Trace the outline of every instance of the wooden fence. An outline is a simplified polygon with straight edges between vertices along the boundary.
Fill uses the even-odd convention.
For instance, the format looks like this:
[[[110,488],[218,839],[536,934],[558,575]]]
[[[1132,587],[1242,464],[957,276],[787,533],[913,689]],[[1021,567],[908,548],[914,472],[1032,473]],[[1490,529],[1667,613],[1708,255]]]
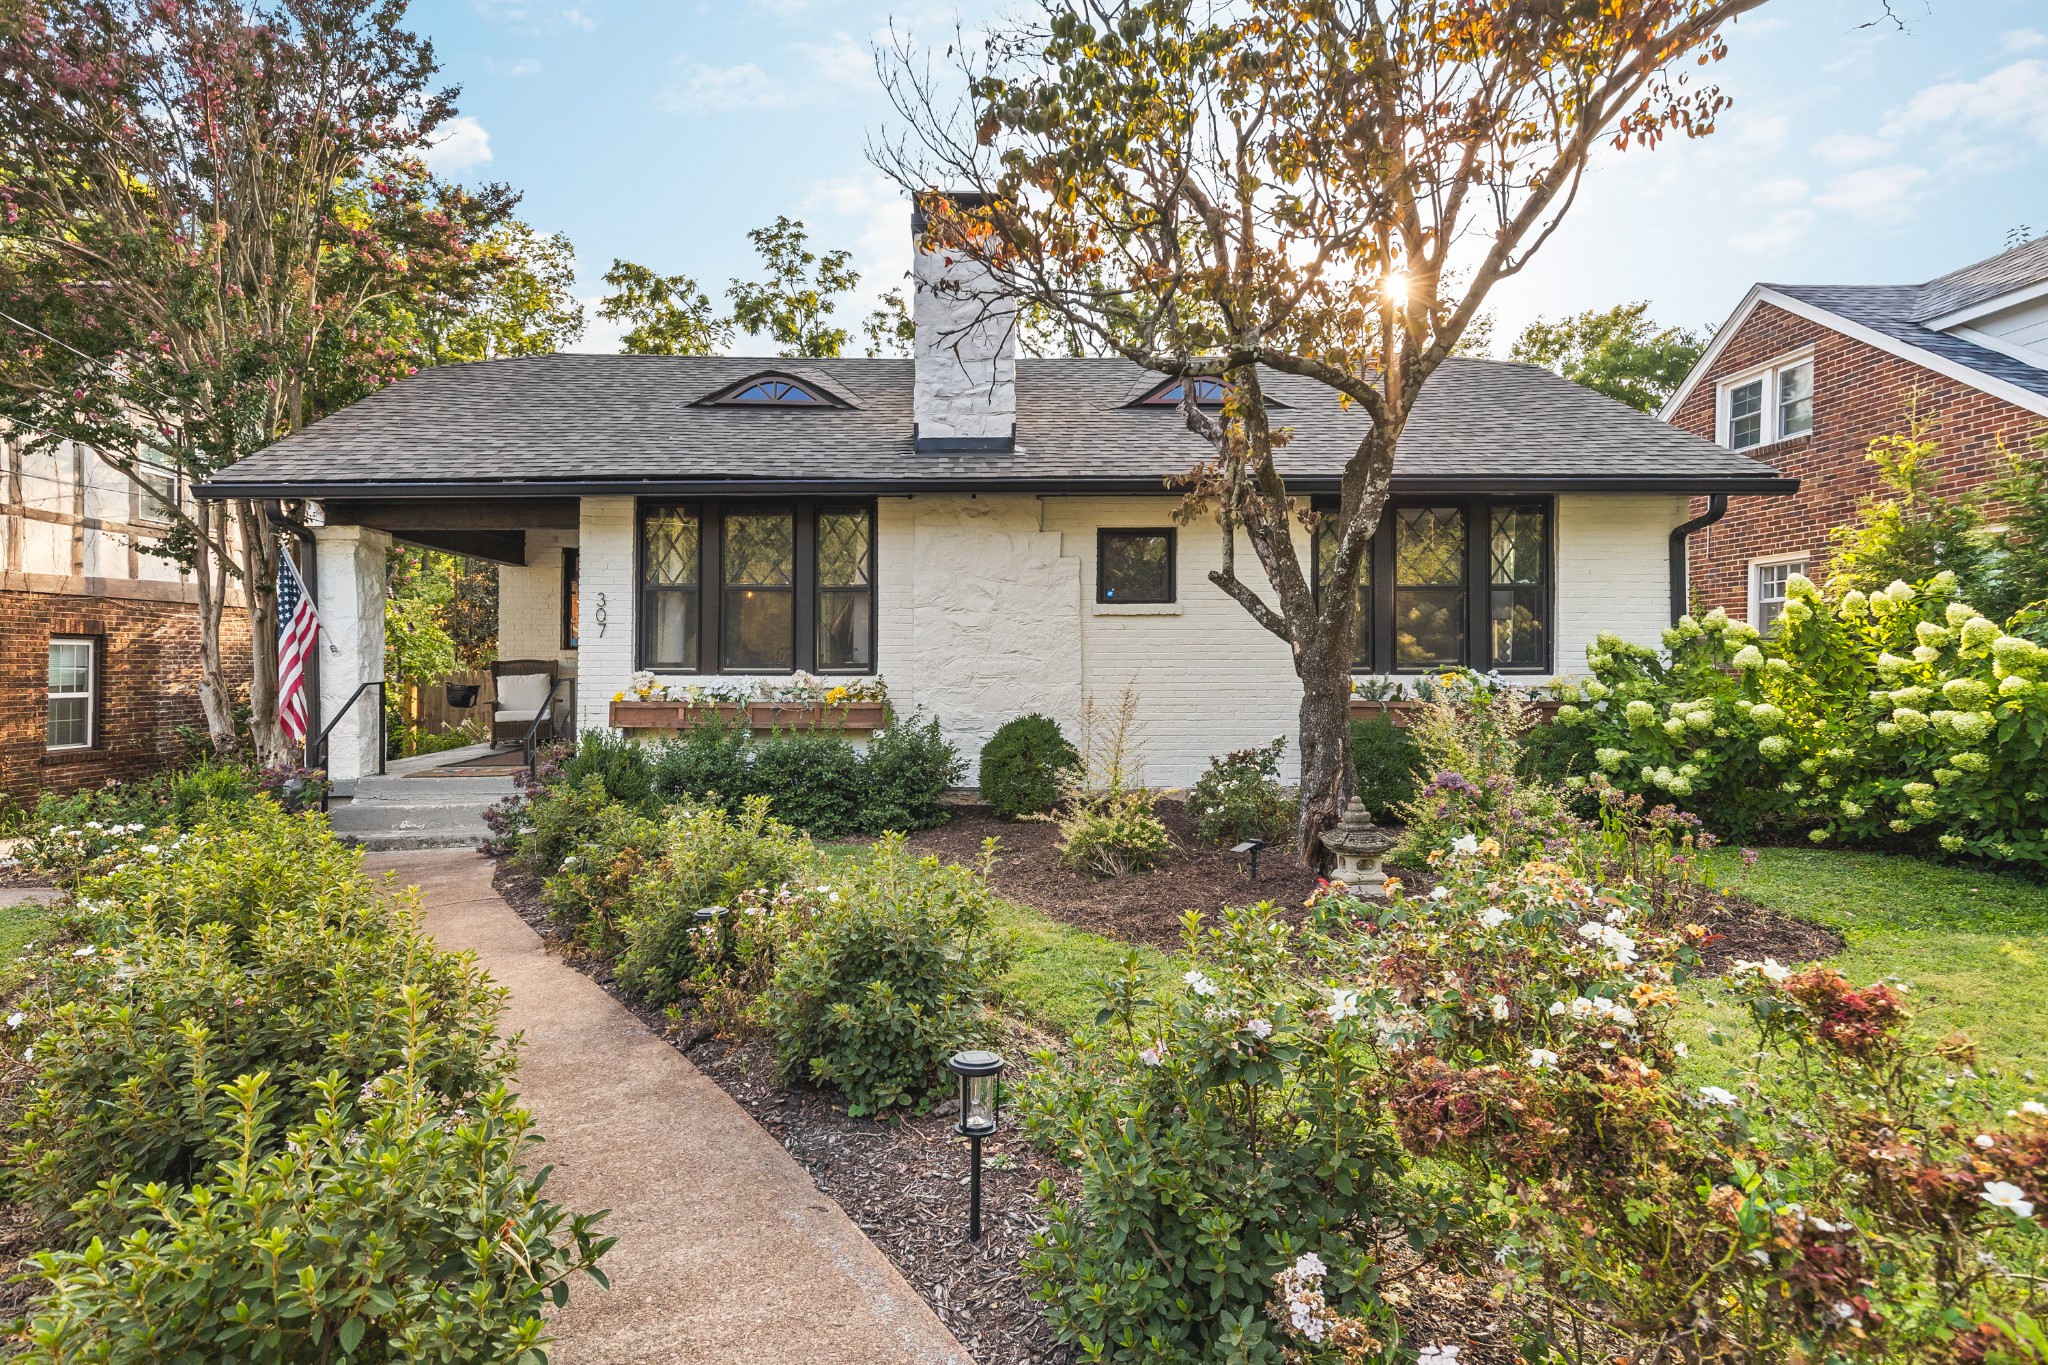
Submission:
[[[487,733],[495,691],[489,670],[452,672],[443,682],[399,688],[398,703],[403,716],[423,734],[440,733],[457,728],[472,718],[478,718],[484,723]],[[478,689],[475,704],[467,709],[449,706],[446,693],[449,685],[476,684]]]

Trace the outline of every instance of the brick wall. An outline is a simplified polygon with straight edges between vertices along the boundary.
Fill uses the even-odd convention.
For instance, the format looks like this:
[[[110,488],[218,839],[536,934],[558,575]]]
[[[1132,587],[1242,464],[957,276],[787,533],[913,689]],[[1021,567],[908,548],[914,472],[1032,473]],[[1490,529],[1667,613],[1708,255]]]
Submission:
[[[1716,439],[1717,382],[1810,344],[1814,349],[1814,433],[1746,452],[1802,482],[1800,493],[1789,497],[1735,496],[1723,520],[1690,538],[1690,588],[1694,605],[1745,617],[1749,610],[1749,564],[1758,559],[1805,553],[1811,574],[1822,575],[1830,553],[1829,529],[1855,521],[1861,502],[1881,488],[1866,451],[1874,438],[1906,429],[1908,404],[1917,393],[1920,411],[1937,419],[1931,435],[1942,444],[1940,492],[1954,497],[2006,472],[1999,441],[2016,450],[2045,419],[2019,407],[1765,302],[1756,307],[1673,417],[1674,425],[1710,440]],[[1706,499],[1696,498],[1691,513],[1704,513]]]
[[[142,776],[172,764],[185,754],[179,726],[205,732],[199,701],[200,633],[197,607],[170,592],[152,598],[0,589],[0,635],[8,642],[0,660],[0,790],[28,805],[43,791],[66,793],[107,781]],[[92,636],[98,643],[99,698],[93,748],[50,753],[45,746],[48,641],[52,635]],[[228,678],[245,680],[248,670],[247,617],[231,610],[222,626]]]

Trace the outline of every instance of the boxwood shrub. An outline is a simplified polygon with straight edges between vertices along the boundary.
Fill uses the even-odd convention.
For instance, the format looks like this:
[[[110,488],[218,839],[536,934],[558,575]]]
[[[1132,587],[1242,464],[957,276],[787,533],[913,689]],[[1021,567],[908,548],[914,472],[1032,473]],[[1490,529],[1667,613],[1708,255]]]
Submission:
[[[1001,819],[1050,812],[1061,800],[1063,779],[1079,768],[1079,754],[1053,719],[1033,712],[1004,723],[982,749],[979,764],[979,795]]]

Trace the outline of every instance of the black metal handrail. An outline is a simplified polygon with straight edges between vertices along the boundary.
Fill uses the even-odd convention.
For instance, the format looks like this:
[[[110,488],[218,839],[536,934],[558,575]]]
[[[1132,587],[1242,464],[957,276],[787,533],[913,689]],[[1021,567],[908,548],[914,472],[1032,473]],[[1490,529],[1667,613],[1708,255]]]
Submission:
[[[541,707],[522,736],[521,747],[529,777],[534,776],[537,764],[536,743],[537,731],[543,722],[552,720],[554,700],[563,680],[559,677],[555,677]]]
[[[333,730],[346,716],[363,693],[374,688],[378,691],[379,701],[376,710],[377,738],[377,774],[385,775],[387,743],[386,726],[386,681],[381,679],[366,682],[360,685],[306,749],[306,766],[311,769],[326,770],[329,738]],[[332,790],[330,782],[323,785],[321,810],[328,810],[328,792]]]

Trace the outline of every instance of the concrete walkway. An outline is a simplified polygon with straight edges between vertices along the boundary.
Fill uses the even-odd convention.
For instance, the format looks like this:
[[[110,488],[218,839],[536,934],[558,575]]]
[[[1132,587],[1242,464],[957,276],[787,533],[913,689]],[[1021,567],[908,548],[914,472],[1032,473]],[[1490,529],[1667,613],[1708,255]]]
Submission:
[[[491,862],[473,851],[437,850],[370,854],[369,867],[393,872],[425,893],[428,930],[444,947],[473,950],[486,970],[511,993],[506,1025],[525,1034],[516,1088],[546,1139],[537,1160],[556,1167],[547,1190],[576,1211],[613,1210],[600,1228],[620,1241],[603,1263],[613,1290],[578,1281],[569,1308],[551,1316],[555,1365],[646,1362],[971,1365],[971,1359],[889,1262],[779,1145],[725,1093],[582,974],[547,955],[538,936],[491,889]]]

